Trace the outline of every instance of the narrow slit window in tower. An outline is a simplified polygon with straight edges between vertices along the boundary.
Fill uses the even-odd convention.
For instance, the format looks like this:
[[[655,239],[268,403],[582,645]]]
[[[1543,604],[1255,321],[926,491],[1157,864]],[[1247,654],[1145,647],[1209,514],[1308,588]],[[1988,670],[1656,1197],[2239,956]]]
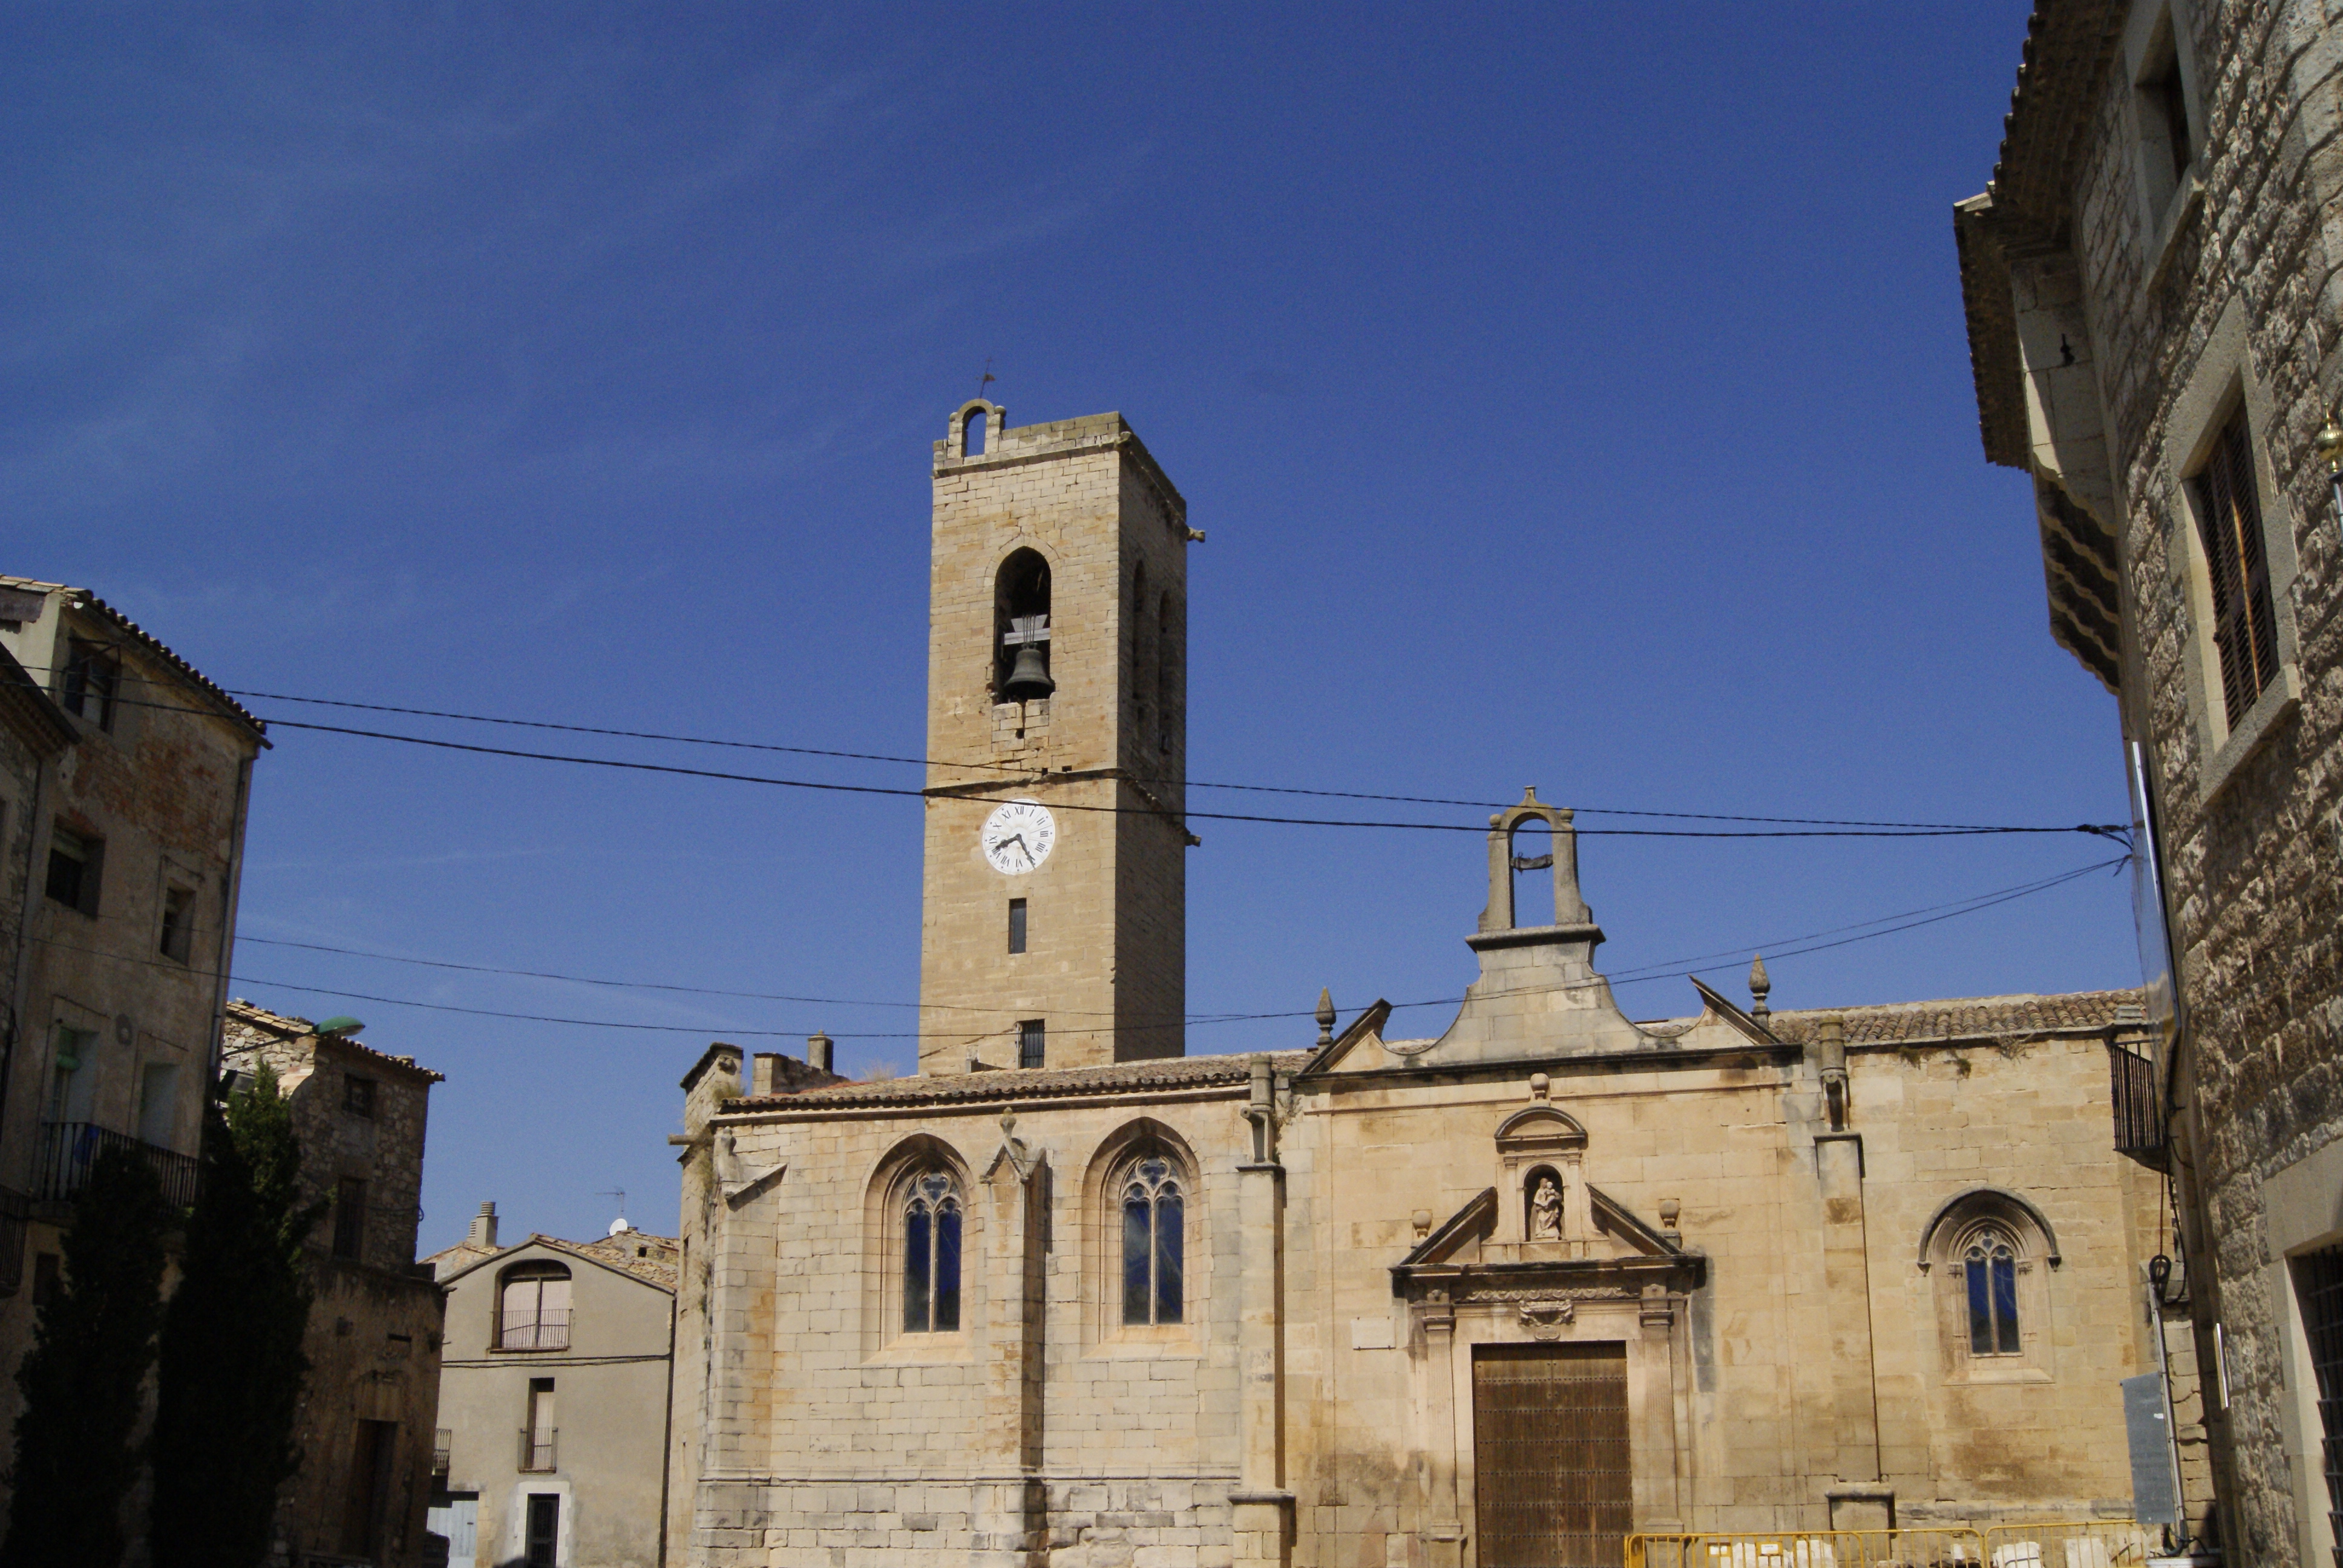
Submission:
[[[1028,900],[1021,898],[1009,900],[1008,951],[1011,954],[1021,954],[1027,951],[1028,933]]]

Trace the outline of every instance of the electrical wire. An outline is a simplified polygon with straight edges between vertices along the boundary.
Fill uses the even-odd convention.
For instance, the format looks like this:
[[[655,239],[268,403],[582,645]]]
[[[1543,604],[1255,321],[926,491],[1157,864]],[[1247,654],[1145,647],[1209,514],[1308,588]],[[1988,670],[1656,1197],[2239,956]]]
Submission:
[[[270,719],[274,726],[468,753],[808,790],[966,802],[987,807],[999,804],[992,797],[936,794],[920,789],[788,779],[668,764],[528,750],[301,721]],[[2117,826],[2084,824],[2071,827],[1991,826],[1709,829],[1642,828],[1574,829],[1580,836],[1713,839],[1853,838],[1945,838],[2079,833],[2121,839],[2128,831]],[[1161,807],[1079,803],[1059,800],[1051,809],[1077,812],[1162,817],[1177,823],[1181,819],[1296,826],[1486,834],[1490,829],[1478,824],[1318,819],[1188,809],[1176,814]]]
[[[690,745],[916,766],[970,768],[1031,777],[1031,769],[993,759],[950,761],[895,754],[864,752],[474,714],[457,711],[223,688],[232,696],[467,722]],[[1586,806],[1571,808],[1574,814],[1642,817],[1657,819],[1726,821],[1865,830],[1837,833],[1743,833],[1580,828],[1586,835],[1706,838],[1823,837],[1916,837],[2020,833],[2083,833],[2128,842],[2128,829],[2119,825],[2037,827],[1784,817]],[[518,758],[622,768],[840,792],[926,797],[926,790],[788,779],[478,746],[411,736],[263,717],[266,725]],[[1385,802],[1459,806],[1494,812],[1509,809],[1506,804],[1461,799],[1133,776],[1138,784]],[[1179,815],[1196,819],[1292,825],[1483,832],[1478,826],[1305,819],[1189,810]],[[1161,808],[1069,806],[1063,809],[1127,814],[1172,816]],[[129,706],[176,709],[177,705],[143,702],[116,695],[109,701]],[[126,672],[118,678],[151,685],[163,684]]]
[[[665,1025],[540,1014],[418,1000],[336,988],[317,987],[237,973],[230,978],[236,983],[448,1013],[615,1030],[754,1039],[799,1039],[814,1030],[739,1028],[709,1024]],[[1799,938],[1781,939],[1792,945],[1776,950],[1776,960],[1833,949],[1926,926],[2052,890],[2095,872],[2127,865],[2129,857],[2117,857],[2004,890],[1813,934],[1817,939],[1848,931],[1860,933],[1825,941]],[[1711,955],[1695,955],[1556,986],[1531,988],[1516,994],[1650,984],[1676,976],[1676,966]],[[1131,1025],[1123,1032],[1248,1021],[1290,1020],[1312,1016],[1311,1009],[1198,1015],[1176,1023]],[[1007,1032],[1006,1029],[972,1034],[951,1031],[839,1031],[830,1038],[849,1040],[950,1039],[967,1044]],[[181,971],[185,966],[83,948],[45,938],[34,938],[45,946],[126,962]],[[1392,1003],[1393,1010],[1462,1005],[1463,995]],[[490,972],[612,985],[629,983],[539,974],[535,971],[487,970]],[[435,963],[327,948],[322,950],[396,961]],[[822,1004],[849,1006],[918,1004],[860,1002],[828,998]],[[1725,950],[1736,956],[1749,946]],[[1883,922],[1896,922],[1873,931]]]

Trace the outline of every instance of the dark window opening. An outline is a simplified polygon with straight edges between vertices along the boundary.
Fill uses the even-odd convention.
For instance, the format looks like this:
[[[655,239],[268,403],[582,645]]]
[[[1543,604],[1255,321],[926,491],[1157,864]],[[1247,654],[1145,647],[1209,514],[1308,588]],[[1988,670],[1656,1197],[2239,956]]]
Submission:
[[[1159,752],[1167,756],[1173,750],[1175,673],[1172,601],[1168,592],[1160,599],[1155,652],[1156,699],[1155,705]]]
[[[1046,1028],[1044,1020],[1023,1020],[1019,1023],[1020,1067],[1037,1069],[1044,1065],[1046,1048]]]
[[[1049,673],[1052,632],[1051,621],[1051,571],[1046,558],[1031,548],[1020,548],[1003,560],[996,578],[996,612],[992,690],[995,702],[1026,701],[1049,696],[1055,686]]]
[[[348,1260],[357,1260],[362,1253],[367,1211],[367,1181],[357,1178],[342,1178],[338,1183],[335,1200],[331,1251],[334,1258]]]
[[[58,826],[53,828],[45,879],[46,898],[93,917],[97,913],[98,891],[103,859],[103,840],[83,836]]]
[[[2326,1483],[2335,1568],[2343,1568],[2343,1245],[2332,1245],[2292,1261],[2291,1267],[2313,1374],[2321,1428],[2318,1466]]]
[[[986,439],[989,429],[989,415],[981,408],[969,412],[963,422],[963,456],[970,457],[984,455]]]
[[[1130,689],[1134,731],[1143,744],[1150,719],[1146,649],[1148,621],[1147,574],[1143,561],[1134,568],[1129,618]]]
[[[1022,898],[1011,900],[1009,905],[1008,951],[1011,954],[1022,954],[1027,951],[1028,935],[1028,901]]]
[[[2193,146],[2188,121],[2185,94],[2177,53],[2168,53],[2162,65],[2140,86],[2157,120],[2154,128],[2166,138],[2172,177],[2176,184],[2193,160]]]
[[[1964,1255],[1970,1332],[1970,1347],[1973,1356],[2020,1354],[2016,1254],[2007,1238],[1987,1234],[1971,1244]]]
[[[158,947],[163,955],[181,963],[189,962],[192,948],[195,895],[191,890],[169,886],[166,890],[163,902],[162,921]]]
[[[904,1209],[904,1330],[905,1333],[948,1332],[959,1330],[962,1212],[952,1178],[941,1172],[930,1172],[915,1181]]]
[[[2200,535],[2211,580],[2215,628],[2227,720],[2232,729],[2240,723],[2278,675],[2278,645],[2253,454],[2244,409],[2240,407],[2222,428],[2195,484]]]
[[[39,1252],[35,1255],[32,1301],[35,1309],[45,1308],[56,1299],[62,1289],[61,1256],[57,1253]]]
[[[377,1085],[374,1080],[348,1074],[345,1079],[344,1111],[348,1114],[370,1120],[376,1116]]]
[[[60,706],[109,732],[114,727],[121,680],[119,655],[105,645],[75,638],[70,640]]]
[[[1142,1158],[1131,1168],[1122,1185],[1123,1243],[1123,1322],[1126,1325],[1176,1324],[1183,1320],[1184,1205],[1178,1174],[1169,1161],[1158,1155]]]

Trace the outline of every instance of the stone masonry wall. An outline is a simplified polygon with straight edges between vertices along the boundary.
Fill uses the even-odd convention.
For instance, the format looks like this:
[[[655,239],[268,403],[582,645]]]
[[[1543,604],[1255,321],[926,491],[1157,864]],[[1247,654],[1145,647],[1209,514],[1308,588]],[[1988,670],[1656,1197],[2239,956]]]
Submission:
[[[2196,1097],[2187,1125],[2217,1274],[2203,1293],[2228,1346],[2237,1550],[2253,1562],[2292,1564],[2298,1557],[2291,1483],[2284,1450],[2278,1313],[2268,1290],[2261,1180],[2343,1133],[2343,881],[2335,870],[2343,844],[2343,629],[2336,574],[2343,566],[2334,500],[2309,439],[2322,419],[2343,325],[2343,284],[2336,266],[2343,227],[2343,150],[2336,143],[2343,37],[2308,0],[2179,7],[2197,67],[2203,195],[2163,258],[2138,217],[2133,95],[2120,63],[2102,83],[2075,193],[2076,243],[2114,447],[2133,657],[2125,685],[2132,728],[2152,745]],[[2211,800],[2202,795],[2203,742],[2192,692],[2208,629],[2196,623],[2176,563],[2187,551],[2188,510],[2169,480],[2194,455],[2166,447],[2174,401],[2234,300],[2247,320],[2247,374],[2268,398],[2268,427],[2256,430],[2278,489],[2264,505],[2289,531],[2299,570],[2290,588],[2302,700]]]

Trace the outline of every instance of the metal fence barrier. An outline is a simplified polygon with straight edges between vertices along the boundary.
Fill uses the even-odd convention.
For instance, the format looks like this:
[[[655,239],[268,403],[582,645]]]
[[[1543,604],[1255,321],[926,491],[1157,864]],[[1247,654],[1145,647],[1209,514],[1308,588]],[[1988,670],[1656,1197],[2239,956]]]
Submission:
[[[1888,1530],[1642,1533],[1628,1536],[1624,1553],[1625,1568],[2143,1568],[2158,1549],[2148,1529],[2129,1519],[1999,1524],[1982,1530],[1962,1526]]]
[[[1984,1532],[1987,1568],[2143,1568],[2149,1557],[2161,1554],[2159,1539],[2152,1538],[2148,1528],[2128,1519],[2038,1523],[1992,1526]]]
[[[1629,1537],[1625,1552],[1626,1568],[1984,1568],[1987,1547],[1982,1533],[1971,1528],[1954,1527],[1888,1530],[1638,1534]]]

